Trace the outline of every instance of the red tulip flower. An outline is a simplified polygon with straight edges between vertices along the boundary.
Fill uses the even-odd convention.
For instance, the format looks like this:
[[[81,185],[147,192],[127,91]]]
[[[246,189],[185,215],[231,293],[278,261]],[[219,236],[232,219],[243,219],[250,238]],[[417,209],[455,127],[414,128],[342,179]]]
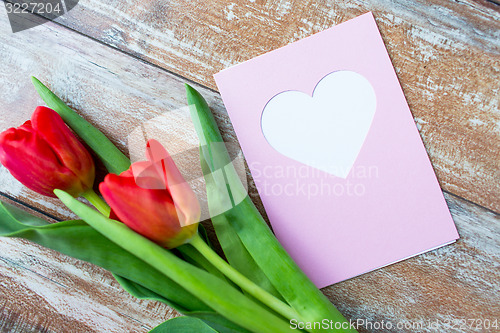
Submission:
[[[200,205],[194,193],[179,171],[168,153],[159,142],[149,139],[146,154],[148,161],[136,162],[126,171],[119,175],[113,174],[108,174],[100,185],[100,191],[112,210],[112,217],[115,216],[133,230],[166,248],[174,248],[187,242],[196,234],[200,215]]]
[[[90,154],[56,112],[46,107],[40,106],[35,109],[31,118],[18,128],[12,128],[0,133],[0,161],[10,172],[15,178],[29,188],[43,195],[54,197],[53,189],[61,189],[76,197],[92,188],[95,175],[94,163]]]

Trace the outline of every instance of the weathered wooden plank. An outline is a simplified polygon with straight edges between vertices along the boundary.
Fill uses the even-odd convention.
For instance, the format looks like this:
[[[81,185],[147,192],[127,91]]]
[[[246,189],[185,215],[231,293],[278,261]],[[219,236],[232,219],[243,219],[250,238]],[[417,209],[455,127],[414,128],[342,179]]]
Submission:
[[[0,91],[0,108],[5,111],[0,113],[0,130],[19,125],[29,118],[35,107],[43,102],[38,96],[30,81],[30,76],[35,75],[50,86],[57,94],[66,100],[87,119],[98,127],[120,147],[124,152],[128,153],[128,136],[147,121],[161,115],[186,106],[186,101],[184,84],[185,80],[129,56],[55,24],[49,23],[31,30],[14,34],[8,33],[8,22],[2,16],[0,23],[0,53],[3,58],[3,70],[0,74],[0,82],[6,88]],[[4,167],[0,165],[0,192],[46,212],[57,218],[65,219],[76,217],[56,200],[39,195],[28,189],[12,177]],[[236,141],[219,95],[205,89],[207,98],[221,122],[226,138],[232,142]],[[168,148],[172,152],[196,137],[193,132],[172,142]]]
[[[210,87],[216,89],[212,76],[215,72],[335,25],[370,10],[374,13],[424,141],[442,186],[446,190],[496,211],[500,211],[499,133],[500,29],[500,7],[491,2],[467,0],[455,1],[450,0],[414,1],[402,0],[296,1],[192,1],[188,2],[172,0],[166,3],[153,0],[141,1],[110,1],[82,0],[69,14],[59,18],[58,22],[135,56]]]
[[[500,239],[499,216],[478,206],[451,195],[445,195],[462,238],[457,243],[324,289],[328,297],[353,321],[363,320],[359,332],[380,332],[380,329],[365,328],[380,322],[391,323],[394,329],[389,332],[424,332],[449,331],[445,325],[461,319],[495,320],[500,313],[500,270]],[[155,302],[137,301],[121,289],[108,273],[94,266],[59,254],[22,240],[0,239],[0,246],[0,305],[0,332],[144,332],[161,321],[177,314],[165,306]],[[481,332],[486,330],[466,327],[453,332]],[[398,323],[409,325],[424,325],[418,329],[397,328]],[[439,331],[428,323],[437,323],[441,325]]]
[[[185,105],[183,79],[51,23],[22,33],[11,34],[0,5],[0,51],[3,62],[0,71],[0,109],[9,111],[0,113],[0,130],[26,119],[39,101],[29,81],[29,75],[35,75],[50,84],[51,88],[68,101],[85,117],[102,128],[123,150],[127,152],[127,136],[135,127],[156,116]],[[462,238],[458,243],[325,289],[328,296],[352,319],[389,320],[395,323],[404,320],[416,321],[422,319],[441,320],[453,317],[486,319],[499,314],[498,269],[500,259],[498,237],[500,233],[498,215],[451,195],[447,195],[448,202]],[[3,260],[0,264],[1,312],[0,328],[5,331],[24,332],[61,331],[60,327],[75,331],[146,331],[147,327],[171,315],[166,308],[157,304],[136,301],[118,288],[108,275],[99,269],[22,241],[2,239],[0,243]],[[45,199],[26,190],[8,175],[4,168],[0,168],[0,192],[37,207],[48,207],[47,211],[57,217],[66,218],[71,215],[55,201]],[[236,140],[218,94],[206,89],[202,89],[214,111],[226,139],[232,142]],[[257,200],[257,194],[252,186],[251,193]],[[61,295],[72,297],[67,302]],[[179,138],[181,146],[185,138]]]
[[[0,238],[0,332],[18,333],[33,332],[66,332],[70,333],[93,332],[146,332],[164,321],[179,315],[176,311],[164,304],[158,302],[139,300],[126,293],[108,271],[91,264],[62,254],[22,239]],[[53,219],[7,198],[2,197],[2,201],[14,205],[51,222],[58,222]]]
[[[124,291],[108,272],[96,266],[74,259],[24,240],[0,238],[0,331],[16,333],[33,332],[66,332],[70,333],[93,332],[146,332],[162,322],[179,314],[164,304],[158,302],[138,300]]]
[[[326,288],[322,290],[342,312],[355,319],[360,318],[372,323],[385,321],[393,324],[395,329],[389,330],[370,329],[365,331],[376,332],[495,332],[499,329],[487,329],[482,324],[477,327],[461,326],[463,320],[477,320],[473,323],[488,320],[492,322],[500,317],[500,239],[500,216],[492,212],[450,194],[444,194],[461,238],[456,243]],[[397,329],[398,323],[413,325],[423,325]],[[439,323],[436,328],[432,323]]]
[[[486,7],[491,9],[498,10],[498,8],[500,5],[500,0],[476,0],[474,1]]]
[[[59,82],[59,87],[72,86],[74,90],[58,89],[66,98],[70,94],[75,102],[85,106],[89,112],[85,115],[94,123],[112,125],[104,130],[108,133],[124,133],[121,137],[112,137],[117,140],[126,138],[126,131],[133,128],[125,115],[137,113],[140,120],[154,114],[157,105],[168,105],[168,98],[155,101],[152,96],[141,90],[141,81],[148,84],[148,90],[157,90],[157,97],[162,96],[162,90],[151,85],[155,75],[161,76],[157,69],[141,71],[141,65],[146,69],[151,67],[69,30],[50,24],[17,34],[11,34],[3,6],[0,6],[0,52],[2,56],[2,65],[0,69],[0,80],[2,88],[0,121],[1,129],[20,124],[29,117],[35,106],[41,103],[29,80],[30,75],[35,75],[50,82]],[[89,264],[70,258],[21,240],[1,238],[0,246],[0,332],[145,332],[161,322],[178,314],[167,306],[156,302],[140,301],[125,293],[108,272]],[[0,191],[12,198],[45,211],[58,218],[70,218],[74,217],[58,201],[40,196],[26,189],[10,176],[4,167],[0,167]],[[139,100],[121,98],[120,94],[127,95],[126,90],[132,90],[137,98],[142,95],[153,98],[145,105]],[[113,70],[99,67],[99,58],[119,69],[120,76],[109,72]],[[113,99],[97,98],[116,88],[116,83],[120,86]],[[125,142],[117,142],[125,150]],[[158,83],[162,85],[164,78],[159,77]],[[80,52],[86,49],[96,53]],[[178,91],[185,88],[179,83]],[[86,86],[94,86],[90,91]]]

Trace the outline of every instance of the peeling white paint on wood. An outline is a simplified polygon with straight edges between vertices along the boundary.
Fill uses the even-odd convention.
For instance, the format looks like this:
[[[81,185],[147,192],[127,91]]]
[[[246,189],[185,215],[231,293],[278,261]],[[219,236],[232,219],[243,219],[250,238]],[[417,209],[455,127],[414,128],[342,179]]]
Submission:
[[[27,329],[38,323],[52,332],[145,332],[167,319],[178,314],[165,305],[157,302],[137,300],[124,291],[108,272],[92,265],[57,253],[26,241],[17,239],[0,238],[0,274],[2,283],[0,285],[0,304],[4,303],[4,310],[15,311],[20,317],[15,320],[24,323]],[[8,329],[13,323],[8,318],[10,311],[0,318],[0,331],[5,332],[24,332],[29,330]],[[16,309],[16,304],[22,304],[22,307]]]
[[[123,51],[213,88],[212,73],[341,22],[369,10],[373,10],[418,126],[442,185],[445,189],[493,210],[500,210],[498,141],[500,125],[498,92],[499,68],[498,12],[470,0],[458,2],[445,0],[421,1],[356,1],[311,3],[296,1],[234,1],[230,10],[238,19],[227,20],[227,2],[170,2],[165,10],[158,1],[104,3],[93,0],[81,0],[79,5],[59,22]],[[98,125],[123,151],[127,152],[127,135],[145,121],[185,105],[184,79],[52,23],[12,35],[0,5],[0,53],[2,57],[1,77],[0,108],[14,112],[0,112],[0,130],[21,124],[40,102],[28,78],[36,75],[93,124]],[[402,320],[466,318],[489,318],[499,314],[499,273],[494,269],[500,265],[499,243],[499,215],[450,194],[445,194],[462,239],[457,243],[324,289],[325,293],[350,319],[388,320],[395,323]],[[68,332],[144,332],[157,323],[176,314],[160,303],[139,301],[125,293],[104,270],[22,241],[0,239],[0,331],[17,332],[33,331]],[[0,192],[61,218],[70,218],[70,213],[55,200],[43,198],[21,187],[0,166]],[[208,100],[226,140],[237,142],[219,94],[197,86]],[[193,138],[181,136],[175,144],[182,146]],[[253,186],[249,195],[258,203],[258,196]]]
[[[448,0],[418,1],[398,0],[362,0],[309,2],[299,1],[231,1],[195,2],[171,1],[164,15],[153,15],[158,4],[151,0],[142,3],[143,10],[139,11],[134,3],[125,1],[111,4],[89,0],[84,0],[66,16],[59,19],[61,23],[104,42],[108,42],[108,35],[102,32],[112,29],[121,39],[109,42],[113,46],[214,89],[213,74],[220,70],[328,28],[368,11],[373,11],[414,115],[429,123],[421,133],[444,189],[496,211],[500,211],[500,185],[493,176],[500,156],[491,153],[498,138],[498,125],[500,118],[498,87],[500,76],[500,10],[473,0],[454,1]],[[486,126],[471,126],[469,119],[480,118]]]

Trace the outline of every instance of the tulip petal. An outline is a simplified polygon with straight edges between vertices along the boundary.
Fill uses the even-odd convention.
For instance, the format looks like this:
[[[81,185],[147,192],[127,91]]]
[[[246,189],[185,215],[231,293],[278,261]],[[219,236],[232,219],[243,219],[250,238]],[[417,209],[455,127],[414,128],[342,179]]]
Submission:
[[[88,152],[55,111],[45,107],[39,106],[33,113],[31,121],[26,122],[18,128],[12,128],[0,134],[0,161],[11,173],[17,179],[31,189],[41,194],[54,197],[53,189],[62,189],[76,197],[93,185],[95,173],[94,164],[92,158]]]
[[[148,158],[157,168],[161,168],[163,174],[166,181],[166,185],[169,190],[176,208],[181,226],[185,226],[199,222],[201,211],[200,205],[195,194],[188,183],[184,179],[182,175],[171,157],[162,145],[157,141],[152,139],[147,142],[146,154]]]
[[[131,165],[131,170],[135,179],[137,185],[142,188],[147,189],[159,189],[168,190],[165,177],[163,173],[159,173],[158,168],[156,165],[148,161],[142,161],[140,162],[136,162]],[[124,176],[124,173],[120,174]]]
[[[32,81],[38,93],[49,107],[58,113],[69,126],[96,154],[101,160],[109,172],[118,174],[126,170],[130,167],[130,160],[100,131],[67,106],[64,102],[35,77],[31,77]]]
[[[88,151],[64,122],[61,117],[52,109],[42,106],[38,106],[35,110],[32,116],[32,124],[35,131],[48,143],[62,163],[76,175],[87,188],[92,187],[95,174],[94,163]]]
[[[54,188],[66,189],[70,194],[80,189],[77,183],[75,188],[74,180],[75,176],[72,171],[64,166],[48,144],[41,138],[28,121],[18,128],[11,128],[0,134],[0,162],[10,171],[12,175],[30,189],[47,196],[56,197],[53,193]]]
[[[166,150],[161,143],[154,139],[151,139],[147,141],[146,158],[151,162],[159,162],[164,159],[166,158],[170,158],[170,155]]]
[[[138,187],[133,177],[129,177],[121,175],[108,174],[105,179],[100,185],[100,191],[106,200],[120,220],[133,230],[159,244],[169,247],[174,247],[182,244],[196,232],[197,225],[190,226],[189,228],[182,228],[178,221],[176,208],[168,191],[162,190],[146,189]]]

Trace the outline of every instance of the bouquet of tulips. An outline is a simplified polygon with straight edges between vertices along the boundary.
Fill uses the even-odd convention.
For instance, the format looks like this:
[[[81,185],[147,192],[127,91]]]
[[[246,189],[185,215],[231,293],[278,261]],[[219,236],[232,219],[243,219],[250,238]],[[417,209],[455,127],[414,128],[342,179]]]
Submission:
[[[165,148],[158,141],[148,140],[145,161],[133,163],[98,130],[71,109],[36,78],[32,78],[35,88],[49,107],[38,106],[30,119],[18,128],[11,128],[0,134],[0,162],[24,185],[41,194],[58,198],[81,219],[51,224],[5,203],[0,203],[0,236],[21,237],[71,256],[93,263],[110,271],[125,290],[136,297],[164,302],[187,316],[172,319],[155,328],[151,332],[236,332],[275,333],[296,331],[309,332],[355,332],[346,320],[304,274],[280,245],[245,191],[234,168],[229,167],[231,160],[207,103],[195,89],[186,84],[189,109],[200,143],[200,161],[205,180],[208,205],[217,239],[226,259],[214,251],[200,222],[200,203]],[[86,146],[93,150],[109,172],[98,186],[94,186],[95,168],[93,159]],[[80,196],[86,198],[95,208],[76,199]],[[234,204],[227,209],[227,200]],[[100,195],[93,190],[99,188]]]

